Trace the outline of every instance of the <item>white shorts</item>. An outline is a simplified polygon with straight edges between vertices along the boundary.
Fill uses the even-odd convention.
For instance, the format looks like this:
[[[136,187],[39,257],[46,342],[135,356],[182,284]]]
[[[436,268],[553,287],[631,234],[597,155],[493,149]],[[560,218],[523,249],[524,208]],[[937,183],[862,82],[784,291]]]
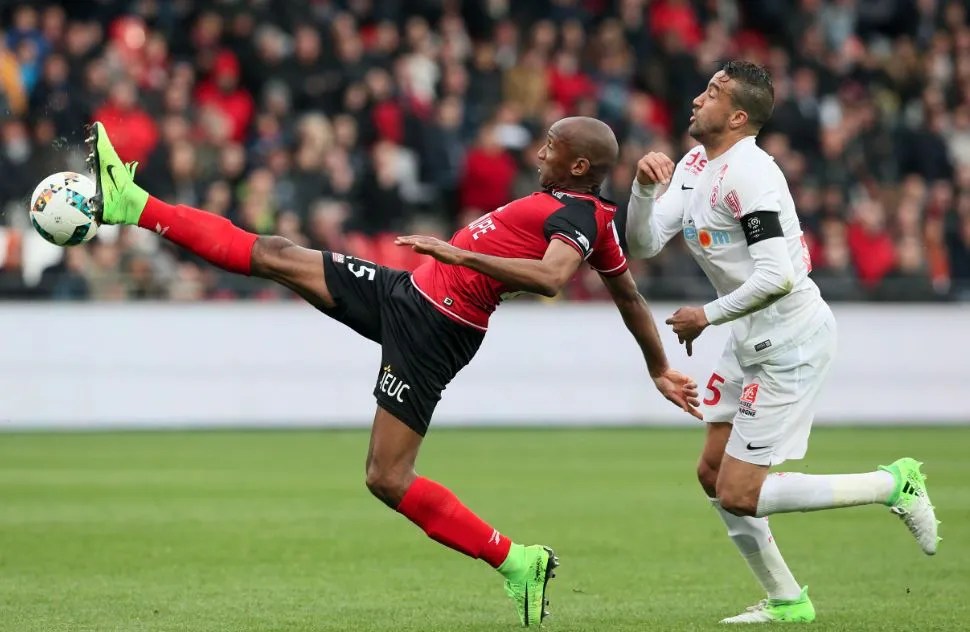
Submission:
[[[787,350],[760,364],[742,367],[736,356],[734,335],[730,337],[720,360],[708,383],[702,408],[706,422],[725,422],[734,424],[725,452],[742,461],[765,466],[776,465],[790,459],[797,460],[805,456],[818,398],[834,357],[837,337],[834,318],[830,317],[804,342]]]

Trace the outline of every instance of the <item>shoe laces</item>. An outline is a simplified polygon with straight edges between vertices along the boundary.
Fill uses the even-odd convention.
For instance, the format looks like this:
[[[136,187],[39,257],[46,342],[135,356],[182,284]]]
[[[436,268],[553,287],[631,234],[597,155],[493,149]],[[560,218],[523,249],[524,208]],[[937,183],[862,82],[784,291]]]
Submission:
[[[753,612],[762,611],[766,609],[768,605],[768,599],[762,599],[762,600],[746,609],[746,612]]]

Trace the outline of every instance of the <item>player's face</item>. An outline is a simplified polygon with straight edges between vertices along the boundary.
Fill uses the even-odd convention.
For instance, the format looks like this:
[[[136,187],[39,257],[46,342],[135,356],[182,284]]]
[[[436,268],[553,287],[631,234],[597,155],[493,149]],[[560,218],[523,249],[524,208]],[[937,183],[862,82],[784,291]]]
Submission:
[[[689,134],[698,141],[703,142],[717,136],[725,131],[728,126],[728,121],[734,111],[729,92],[733,82],[723,71],[718,71],[709,82],[704,92],[693,100],[693,112],[688,130]]]
[[[537,155],[538,163],[539,181],[541,188],[548,188],[556,184],[566,183],[570,176],[570,168],[571,156],[569,150],[557,132],[556,124],[549,131],[545,145],[540,149]]]

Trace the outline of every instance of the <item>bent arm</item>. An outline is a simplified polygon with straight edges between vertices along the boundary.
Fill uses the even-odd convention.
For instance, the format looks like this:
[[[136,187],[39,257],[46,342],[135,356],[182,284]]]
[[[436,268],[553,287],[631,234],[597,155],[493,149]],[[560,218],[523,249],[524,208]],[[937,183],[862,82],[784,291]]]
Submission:
[[[781,237],[774,237],[748,245],[754,264],[754,270],[750,278],[736,290],[704,306],[704,311],[709,323],[716,325],[723,324],[765,308],[791,292],[794,284],[794,269],[785,239]]]
[[[673,189],[678,184],[676,179],[671,184],[671,190],[660,200],[655,199],[659,185],[644,186],[634,180],[628,207],[626,231],[627,245],[631,255],[640,258],[649,258],[657,255],[669,240],[682,229],[683,213],[680,192]]]
[[[559,239],[552,239],[541,260],[499,257],[466,251],[461,254],[459,264],[489,276],[499,281],[514,291],[526,291],[549,297],[555,297],[575,273],[584,259],[576,248]]]

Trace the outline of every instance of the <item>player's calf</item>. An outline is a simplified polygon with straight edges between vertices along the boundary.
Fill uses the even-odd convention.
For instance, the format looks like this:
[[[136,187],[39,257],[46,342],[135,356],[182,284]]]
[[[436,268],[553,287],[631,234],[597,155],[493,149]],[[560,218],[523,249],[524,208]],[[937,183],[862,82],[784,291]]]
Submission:
[[[410,487],[418,476],[411,467],[404,468],[400,467],[383,467],[372,462],[368,464],[366,475],[366,486],[373,495],[391,508],[397,508],[401,503]]]
[[[756,516],[760,492],[768,472],[768,467],[741,461],[726,454],[722,461],[716,485],[717,496],[723,509],[736,516]]]
[[[707,423],[707,436],[698,462],[697,475],[699,482],[709,498],[715,498],[717,494],[717,482],[727,443],[733,426],[729,423],[711,421]]]
[[[717,480],[719,473],[719,468],[715,467],[702,458],[698,464],[697,473],[698,480],[701,486],[709,498],[715,498],[717,494]]]
[[[718,495],[721,505],[728,513],[737,516],[744,516],[751,517],[756,516],[758,503],[758,489],[727,488],[718,491]]]

